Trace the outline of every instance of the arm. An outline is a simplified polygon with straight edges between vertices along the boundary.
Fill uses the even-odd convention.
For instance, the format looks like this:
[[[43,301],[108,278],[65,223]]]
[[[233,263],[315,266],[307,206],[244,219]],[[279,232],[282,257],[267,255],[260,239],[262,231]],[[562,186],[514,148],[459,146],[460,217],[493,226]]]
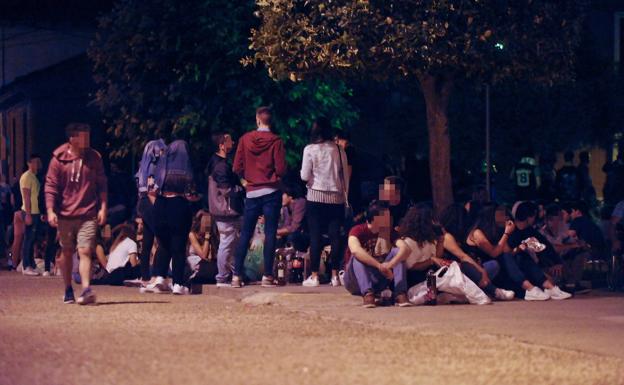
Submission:
[[[139,263],[139,261],[137,257],[137,253],[135,252],[129,254],[129,261],[132,267],[134,267],[138,265]]]
[[[276,173],[277,177],[283,177],[287,172],[287,166],[286,162],[284,146],[281,139],[277,141],[276,146],[274,153],[274,161]]]
[[[302,167],[300,173],[301,179],[306,182],[307,182],[311,181],[312,177],[312,161],[310,151],[310,149],[307,145],[304,149],[303,153],[302,162]]]
[[[57,199],[60,192],[61,187],[59,183],[60,176],[58,160],[54,157],[51,160],[46,177],[44,189],[47,212],[48,222],[52,227],[57,227],[58,220],[55,212]]]
[[[192,232],[190,233],[189,234],[189,241],[191,245],[200,258],[207,260],[208,258],[208,253],[210,249],[210,245],[208,240],[205,240],[201,245],[196,235]]]
[[[104,268],[106,268],[108,259],[102,246],[98,244],[96,247],[95,251],[96,257],[100,265]]]
[[[96,163],[96,188],[99,193],[100,205],[100,209],[98,213],[98,222],[101,227],[106,223],[107,215],[107,186],[107,178],[105,173],[101,156],[97,154],[98,159]]]
[[[289,226],[286,227],[287,234],[294,233],[300,230],[302,226],[306,210],[306,201],[302,198],[298,198],[293,203],[293,210],[291,218],[291,222]]]
[[[396,241],[396,246],[399,250],[392,259],[390,262],[386,262],[386,266],[391,269],[400,263],[404,262],[407,258],[411,252],[409,246],[402,238]]]
[[[348,241],[349,250],[357,260],[367,265],[378,269],[381,267],[381,263],[380,263],[374,258],[361,246],[360,242],[357,237],[353,236],[349,236]]]
[[[489,255],[493,258],[496,258],[505,252],[509,251],[509,247],[507,243],[509,236],[507,229],[496,245],[492,245],[485,235],[480,229],[475,229],[471,235],[472,240],[475,244],[480,249]]]

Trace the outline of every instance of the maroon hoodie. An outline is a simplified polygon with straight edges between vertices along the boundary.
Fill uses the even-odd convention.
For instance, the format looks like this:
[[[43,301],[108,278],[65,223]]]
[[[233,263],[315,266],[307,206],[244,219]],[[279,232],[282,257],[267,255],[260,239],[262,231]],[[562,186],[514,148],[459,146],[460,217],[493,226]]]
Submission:
[[[233,166],[233,171],[248,182],[247,191],[252,191],[264,188],[279,188],[279,183],[280,179],[286,172],[286,165],[284,148],[283,143],[279,136],[269,131],[253,131],[247,133],[240,139],[235,156]]]
[[[70,145],[67,143],[62,145],[54,151],[48,170],[45,183],[45,199],[47,208],[52,209],[59,217],[70,218],[95,218],[100,205],[100,193],[107,192],[107,180],[104,170],[102,159],[99,153],[91,148],[87,148],[82,156],[69,152]]]

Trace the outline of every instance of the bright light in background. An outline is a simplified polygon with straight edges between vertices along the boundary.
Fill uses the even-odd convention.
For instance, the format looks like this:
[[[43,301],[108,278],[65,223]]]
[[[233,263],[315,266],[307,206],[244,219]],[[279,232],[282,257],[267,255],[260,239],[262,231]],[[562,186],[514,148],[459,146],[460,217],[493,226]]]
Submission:
[[[497,42],[494,46],[496,49],[503,50],[505,47],[503,43],[501,42]]]

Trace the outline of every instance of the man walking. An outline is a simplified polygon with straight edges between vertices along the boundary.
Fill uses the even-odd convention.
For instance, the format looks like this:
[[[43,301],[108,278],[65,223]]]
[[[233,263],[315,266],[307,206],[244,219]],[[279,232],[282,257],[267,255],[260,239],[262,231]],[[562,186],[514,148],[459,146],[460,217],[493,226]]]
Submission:
[[[73,254],[77,250],[79,257],[79,268],[83,290],[77,302],[82,305],[94,303],[96,298],[90,287],[91,256],[98,227],[106,223],[107,198],[107,181],[100,154],[90,147],[90,126],[82,123],[71,123],[65,128],[69,141],[55,150],[49,166],[45,184],[45,197],[49,224],[58,229],[62,253],[60,262],[65,288],[64,303],[75,303],[71,279]]]
[[[37,271],[33,253],[34,253],[34,246],[35,236],[40,223],[39,195],[40,191],[40,183],[37,176],[41,167],[41,160],[40,156],[36,154],[32,154],[28,162],[28,169],[22,175],[19,182],[23,203],[21,209],[25,227],[23,245],[22,243],[23,274],[30,276],[38,276],[39,272]]]
[[[264,288],[274,286],[272,270],[273,266],[277,230],[281,205],[281,193],[279,189],[280,178],[285,175],[286,171],[285,153],[283,143],[279,136],[271,132],[272,122],[271,111],[269,107],[259,107],[256,112],[256,118],[257,130],[247,133],[240,139],[234,160],[233,171],[244,179],[243,184],[246,189],[246,196],[242,231],[240,240],[235,251],[235,263],[232,281],[232,287],[239,288],[243,285],[241,279],[245,258],[258,218],[263,214],[265,221],[264,262],[264,275],[261,283]]]

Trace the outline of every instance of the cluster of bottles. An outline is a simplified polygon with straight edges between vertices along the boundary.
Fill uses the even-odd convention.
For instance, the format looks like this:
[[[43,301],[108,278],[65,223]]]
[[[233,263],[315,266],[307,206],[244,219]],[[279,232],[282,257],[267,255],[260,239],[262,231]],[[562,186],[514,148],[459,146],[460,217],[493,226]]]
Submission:
[[[300,283],[304,281],[306,262],[302,253],[298,252],[292,247],[288,245],[288,247],[276,250],[277,258],[277,262],[275,265],[275,275],[278,286],[283,286],[289,283]]]

